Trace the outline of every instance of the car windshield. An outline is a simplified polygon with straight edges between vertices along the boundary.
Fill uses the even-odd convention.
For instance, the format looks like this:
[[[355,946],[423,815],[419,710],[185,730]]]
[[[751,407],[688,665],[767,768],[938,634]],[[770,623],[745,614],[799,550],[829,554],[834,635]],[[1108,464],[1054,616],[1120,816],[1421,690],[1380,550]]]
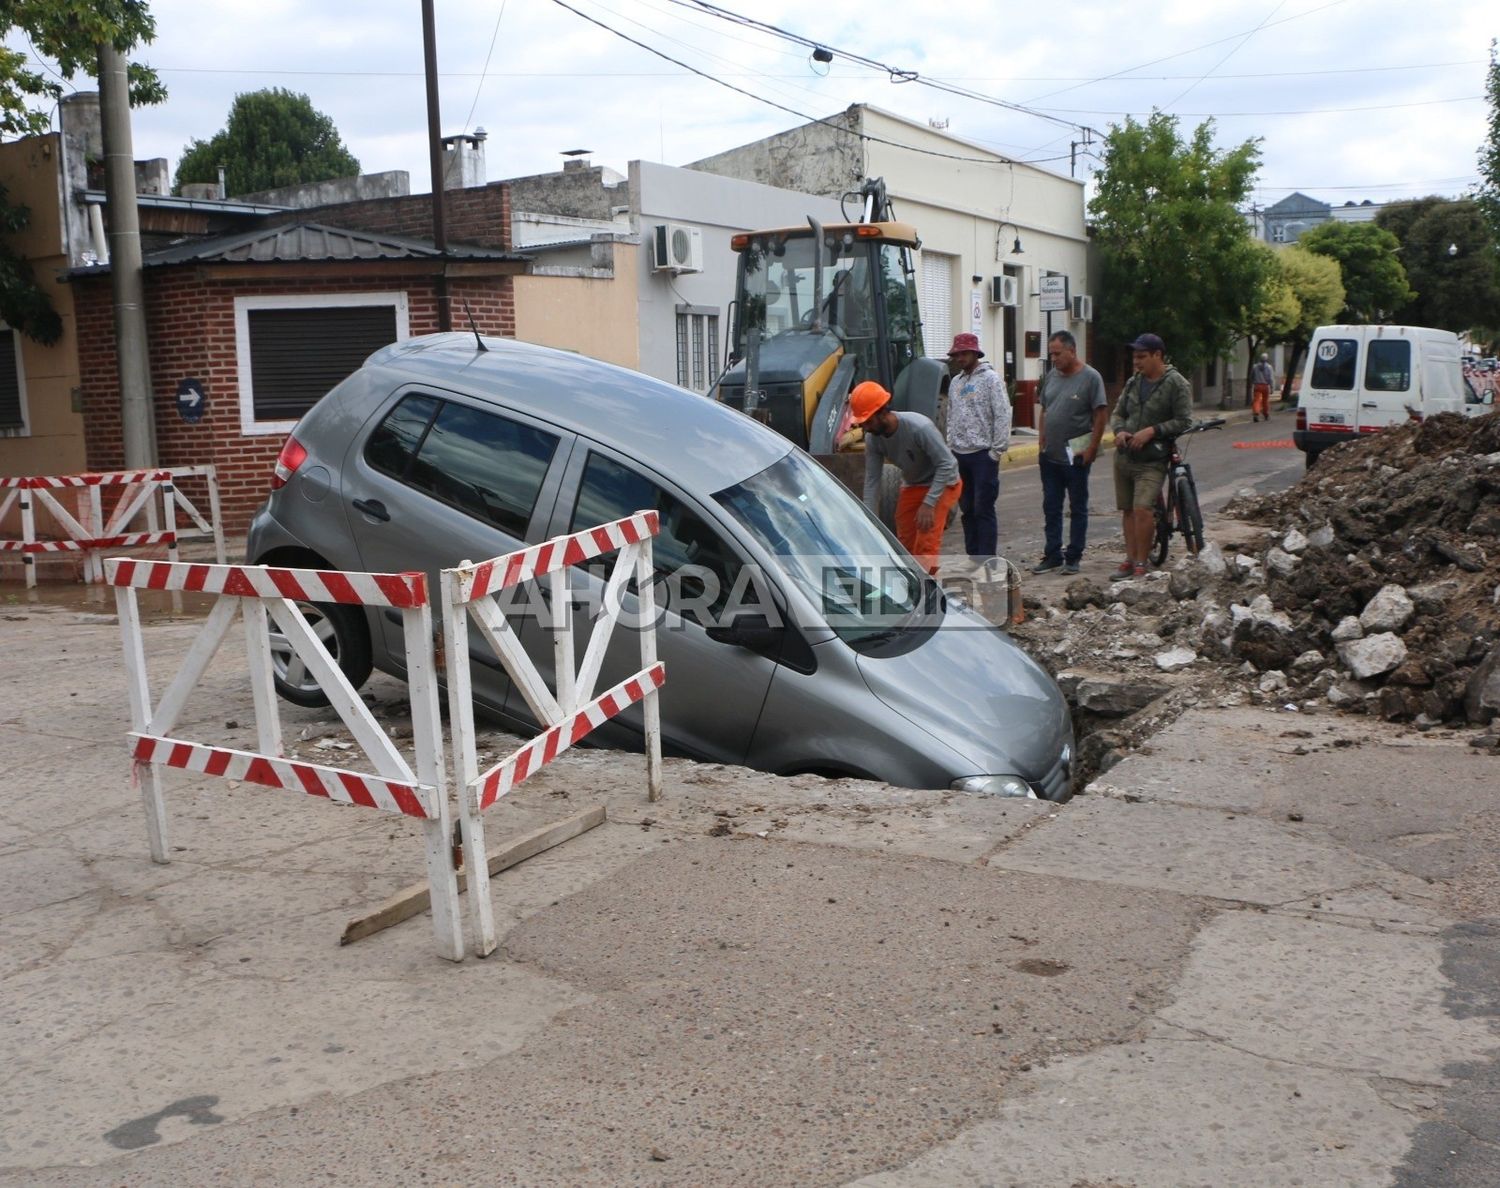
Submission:
[[[829,627],[851,644],[885,638],[910,626],[925,606],[927,578],[900,546],[839,481],[802,451],[794,449],[772,466],[714,495],[717,502],[781,563],[787,576],[823,615]]]

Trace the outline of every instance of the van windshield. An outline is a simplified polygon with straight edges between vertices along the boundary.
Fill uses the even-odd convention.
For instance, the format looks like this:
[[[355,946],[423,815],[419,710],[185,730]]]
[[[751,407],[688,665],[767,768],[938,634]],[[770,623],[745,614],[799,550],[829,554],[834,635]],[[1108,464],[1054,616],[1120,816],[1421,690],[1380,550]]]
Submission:
[[[821,610],[830,629],[852,644],[906,627],[923,607],[927,577],[859,501],[834,476],[804,453],[794,449],[776,463],[748,479],[715,494],[716,501],[772,554],[779,558],[789,579]]]

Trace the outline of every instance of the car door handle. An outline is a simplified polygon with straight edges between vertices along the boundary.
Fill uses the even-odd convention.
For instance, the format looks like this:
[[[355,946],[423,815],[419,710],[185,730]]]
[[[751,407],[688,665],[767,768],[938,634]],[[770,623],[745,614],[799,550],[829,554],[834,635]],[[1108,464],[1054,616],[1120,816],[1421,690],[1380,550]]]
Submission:
[[[1361,407],[1373,409],[1379,407],[1378,403],[1373,401],[1361,402]]]
[[[392,518],[381,500],[370,499],[372,500],[355,499],[352,504],[355,509],[379,521],[387,522]]]

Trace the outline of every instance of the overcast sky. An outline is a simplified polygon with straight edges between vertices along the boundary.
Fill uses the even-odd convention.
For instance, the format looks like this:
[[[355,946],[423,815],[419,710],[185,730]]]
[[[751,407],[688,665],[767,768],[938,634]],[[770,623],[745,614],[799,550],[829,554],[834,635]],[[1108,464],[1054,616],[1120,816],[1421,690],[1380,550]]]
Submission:
[[[1207,0],[1077,0],[1067,4],[832,0],[820,5],[773,0],[722,0],[721,6],[824,45],[835,54],[830,66],[813,63],[807,47],[721,19],[684,0],[435,0],[443,133],[486,128],[488,180],[556,170],[566,149],[589,149],[592,161],[623,171],[632,158],[680,165],[863,101],[920,122],[945,120],[952,135],[1067,173],[1070,143],[1131,115],[1144,118],[1155,106],[1181,117],[1185,130],[1212,115],[1221,146],[1260,136],[1264,155],[1256,201],[1269,205],[1296,188],[1330,202],[1460,193],[1477,180],[1476,149],[1485,134],[1484,72],[1491,38],[1500,33],[1500,6],[1489,0],[1265,0],[1252,4]],[[429,187],[420,3],[414,0],[151,0],[158,38],[134,56],[157,68],[171,93],[165,105],[134,112],[135,156],[177,160],[188,141],[220,130],[235,94],[275,85],[304,93],[333,120],[365,172],[407,169],[414,193]],[[985,97],[965,98],[850,61],[849,54]],[[747,95],[673,64],[564,8],[565,4]],[[1001,104],[1019,104],[1052,118],[1012,111]]]

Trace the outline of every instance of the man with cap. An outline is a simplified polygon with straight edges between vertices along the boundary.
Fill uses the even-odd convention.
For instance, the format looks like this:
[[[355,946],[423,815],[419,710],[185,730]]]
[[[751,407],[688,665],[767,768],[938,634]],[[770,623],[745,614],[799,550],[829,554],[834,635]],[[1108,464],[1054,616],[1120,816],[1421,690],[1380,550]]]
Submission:
[[[896,512],[896,535],[929,574],[936,574],[942,534],[949,512],[962,491],[957,462],[932,421],[919,413],[894,411],[890,406],[892,395],[878,382],[866,381],[856,386],[849,396],[853,424],[864,431],[865,455],[864,503],[878,515],[880,476],[887,459],[901,470],[902,481]]]
[[[1117,504],[1122,514],[1127,559],[1114,571],[1117,578],[1145,576],[1154,532],[1153,508],[1164,483],[1170,455],[1170,440],[1192,426],[1192,390],[1189,381],[1165,361],[1165,342],[1155,333],[1143,333],[1130,344],[1135,372],[1125,385],[1110,421],[1116,444],[1114,473]]]
[[[1012,410],[1002,376],[985,359],[976,334],[958,333],[948,354],[951,377],[948,393],[947,443],[956,458],[963,486],[959,502],[966,552],[977,569],[996,555],[998,539],[996,506],[1000,489],[999,460],[1008,447],[1012,421]]]

